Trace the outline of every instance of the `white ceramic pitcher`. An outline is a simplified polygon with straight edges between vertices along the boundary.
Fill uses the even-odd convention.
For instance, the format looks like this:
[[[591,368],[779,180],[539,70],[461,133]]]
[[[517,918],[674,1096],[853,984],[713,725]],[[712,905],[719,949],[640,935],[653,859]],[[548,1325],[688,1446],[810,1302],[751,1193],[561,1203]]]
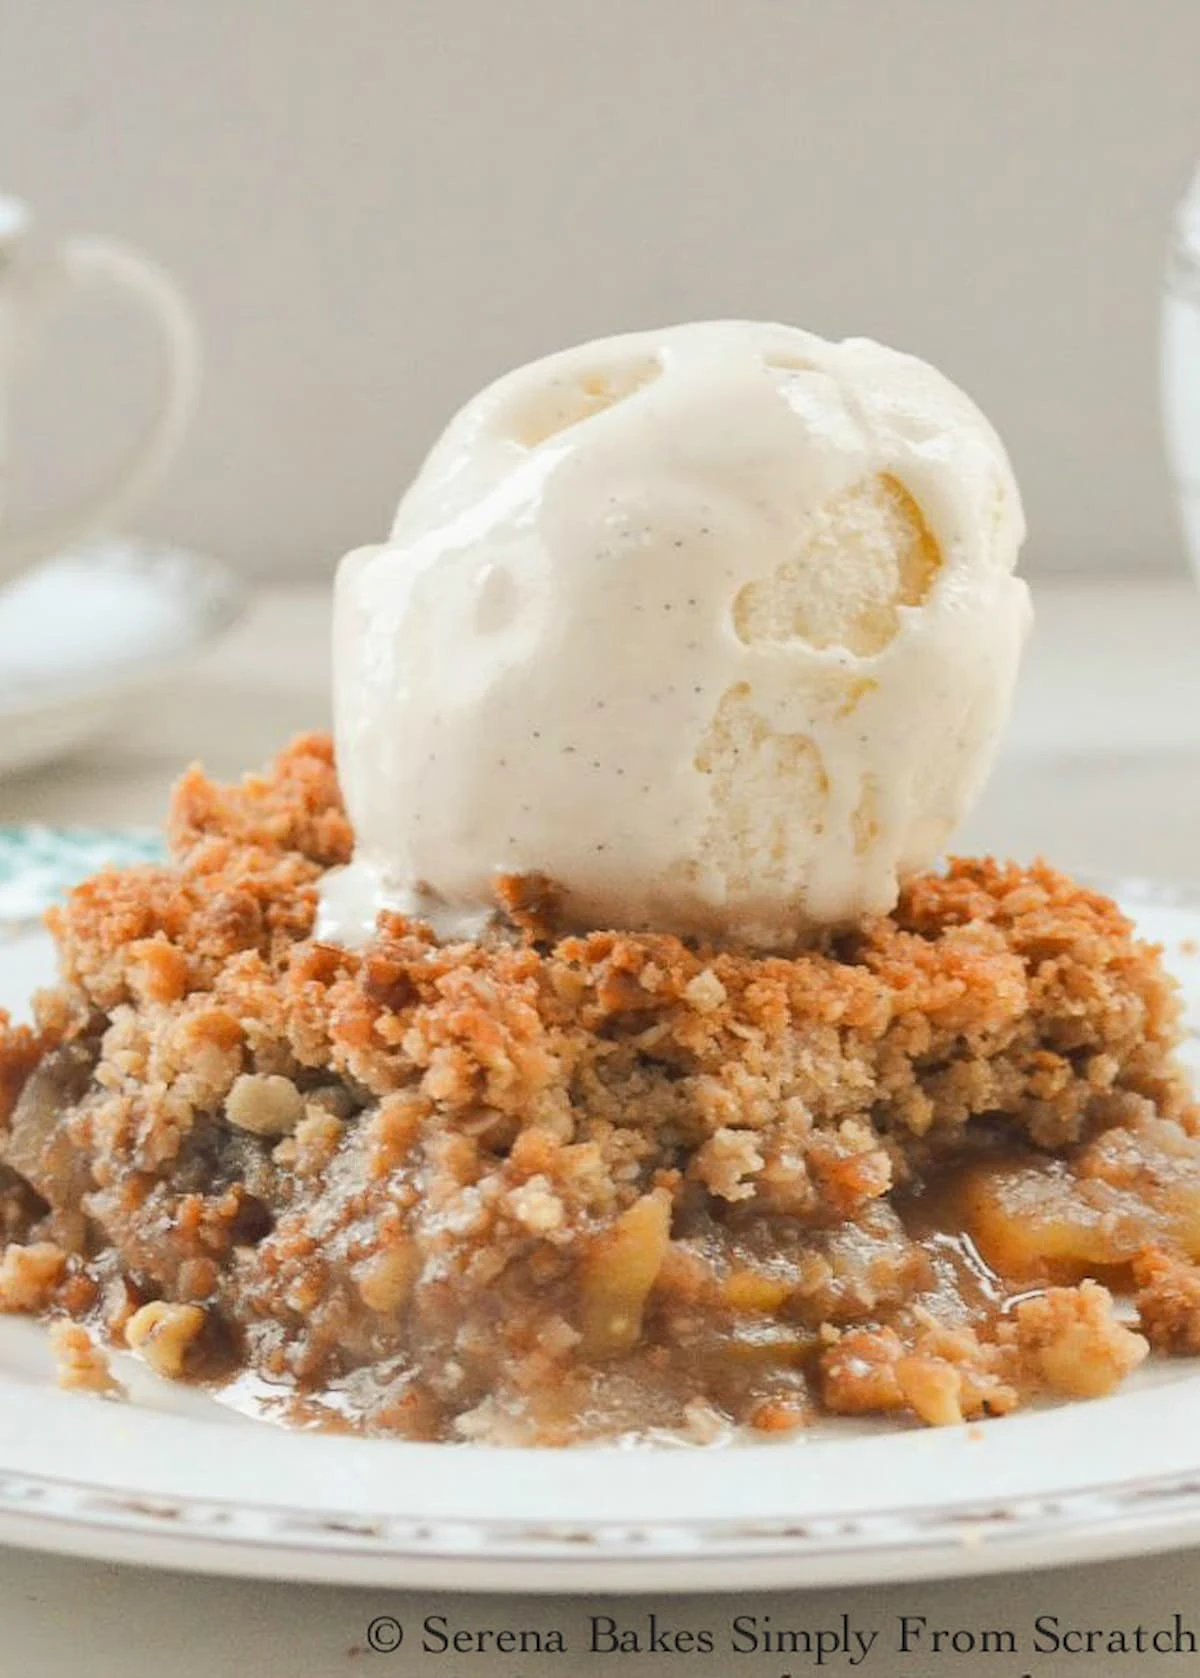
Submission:
[[[47,248],[30,238],[30,212],[18,199],[0,196],[0,584],[36,560],[74,544],[90,532],[116,524],[158,479],[179,444],[193,406],[199,366],[198,338],[190,309],[175,283],[158,267],[118,241],[88,237],[69,238]],[[108,482],[87,494],[81,501],[32,528],[10,531],[5,524],[8,440],[8,399],[13,379],[24,370],[52,316],[82,292],[122,293],[150,321],[161,351],[161,386],[155,411]]]

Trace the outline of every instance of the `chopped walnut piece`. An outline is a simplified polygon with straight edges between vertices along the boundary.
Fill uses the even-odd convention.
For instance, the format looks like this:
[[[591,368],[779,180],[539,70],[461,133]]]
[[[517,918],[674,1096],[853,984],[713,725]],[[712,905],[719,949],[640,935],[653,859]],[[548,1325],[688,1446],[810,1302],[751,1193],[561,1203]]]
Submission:
[[[764,1166],[765,1162],[756,1132],[722,1127],[697,1151],[692,1163],[692,1174],[705,1184],[711,1193],[727,1201],[736,1202],[752,1198],[755,1193],[752,1179]]]
[[[893,1329],[852,1329],[836,1338],[820,1356],[822,1395],[826,1407],[831,1413],[852,1415],[900,1410],[905,1405],[905,1398],[897,1376],[896,1367],[904,1352],[903,1344]]]
[[[906,1402],[921,1420],[931,1426],[956,1425],[964,1420],[962,1404],[962,1375],[954,1365],[941,1359],[917,1356],[899,1358],[894,1366],[896,1380]]]
[[[225,1115],[229,1123],[235,1127],[261,1136],[277,1137],[292,1133],[305,1115],[305,1103],[302,1094],[291,1080],[276,1074],[241,1074],[233,1083],[225,1102]]]
[[[698,1012],[709,1013],[718,1009],[727,1001],[727,992],[718,975],[710,968],[704,968],[688,982],[684,990],[684,997]]]
[[[37,1313],[46,1308],[63,1276],[66,1265],[66,1254],[55,1243],[42,1242],[23,1247],[15,1244],[7,1245],[0,1261],[0,1311],[19,1313]]]
[[[566,1212],[561,1198],[554,1193],[547,1178],[540,1174],[532,1177],[512,1191],[507,1199],[512,1218],[533,1234],[546,1236],[561,1228],[566,1220]]]
[[[125,1326],[126,1341],[130,1348],[138,1352],[156,1373],[166,1378],[177,1379],[183,1376],[188,1352],[205,1326],[208,1314],[200,1306],[174,1304],[163,1301],[152,1301],[135,1311]]]
[[[60,1319],[50,1325],[50,1344],[56,1360],[56,1384],[63,1390],[89,1392],[104,1396],[122,1396],[125,1390],[111,1372],[108,1354],[96,1345],[88,1331],[83,1325]]]
[[[371,1257],[360,1262],[354,1273],[355,1284],[364,1303],[373,1311],[387,1315],[395,1315],[408,1300],[421,1267],[420,1256],[411,1242],[402,1241],[381,1249]]]
[[[1074,1288],[1049,1288],[1045,1293],[1019,1302],[1014,1313],[1020,1349],[1035,1374],[1053,1393],[1075,1398],[1099,1397],[1110,1393],[1149,1354],[1147,1339],[1125,1327],[1113,1314],[1112,1294],[1098,1283],[1087,1281]]]

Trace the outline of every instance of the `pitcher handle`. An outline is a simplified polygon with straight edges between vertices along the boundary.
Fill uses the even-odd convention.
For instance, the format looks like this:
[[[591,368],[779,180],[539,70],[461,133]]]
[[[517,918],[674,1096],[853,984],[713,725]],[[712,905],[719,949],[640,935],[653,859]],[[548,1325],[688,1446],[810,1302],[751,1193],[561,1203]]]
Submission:
[[[194,407],[200,368],[199,336],[191,308],[177,286],[164,270],[119,241],[81,236],[66,240],[41,261],[16,309],[55,310],[83,293],[116,292],[135,303],[154,328],[160,352],[160,386],[155,410],[106,484],[84,495],[74,507],[0,539],[0,578],[15,572],[34,559],[67,548],[94,530],[113,527],[157,482],[178,449]]]

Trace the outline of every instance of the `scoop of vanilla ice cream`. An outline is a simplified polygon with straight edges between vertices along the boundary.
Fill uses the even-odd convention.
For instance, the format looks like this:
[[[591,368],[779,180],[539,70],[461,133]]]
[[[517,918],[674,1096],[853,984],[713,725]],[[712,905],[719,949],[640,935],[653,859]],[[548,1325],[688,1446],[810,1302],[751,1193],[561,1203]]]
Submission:
[[[892,908],[902,880],[933,863],[984,779],[1006,716],[1031,611],[1026,586],[1012,575],[1025,524],[1005,449],[976,406],[929,365],[864,339],[833,343],[785,326],[719,321],[614,337],[553,355],[499,379],[456,415],[401,504],[388,542],[347,555],[336,579],[335,718],[339,770],[358,843],[354,863],[326,888],[320,931],[353,942],[385,906],[428,915],[445,934],[472,933],[491,908],[496,874],[542,872],[559,887],[568,919],[581,927],[652,928],[786,950],[817,928]]]

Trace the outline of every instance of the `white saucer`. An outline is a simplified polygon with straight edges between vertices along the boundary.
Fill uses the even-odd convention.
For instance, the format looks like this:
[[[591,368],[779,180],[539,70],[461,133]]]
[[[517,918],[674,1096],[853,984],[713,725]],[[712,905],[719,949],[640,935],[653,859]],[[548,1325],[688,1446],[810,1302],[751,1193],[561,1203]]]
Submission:
[[[180,660],[231,625],[242,611],[246,593],[226,567],[187,552],[122,537],[100,539],[40,564],[0,590],[0,775],[61,755],[103,730],[127,701],[176,668]]]

